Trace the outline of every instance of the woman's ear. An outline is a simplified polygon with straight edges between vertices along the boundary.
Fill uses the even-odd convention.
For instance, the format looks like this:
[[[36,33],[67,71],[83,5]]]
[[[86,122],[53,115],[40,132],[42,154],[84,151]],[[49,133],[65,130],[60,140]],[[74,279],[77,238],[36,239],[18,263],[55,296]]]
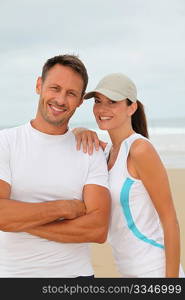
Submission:
[[[131,116],[134,114],[138,107],[138,106],[137,102],[133,102],[132,104],[128,106],[128,115]]]

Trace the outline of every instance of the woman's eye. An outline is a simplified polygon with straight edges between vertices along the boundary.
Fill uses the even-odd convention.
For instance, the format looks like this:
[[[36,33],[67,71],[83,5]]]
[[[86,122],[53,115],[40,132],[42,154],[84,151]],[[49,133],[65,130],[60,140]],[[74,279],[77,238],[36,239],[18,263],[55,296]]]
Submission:
[[[111,100],[111,104],[115,104],[116,102],[117,101]]]
[[[94,103],[99,103],[101,102],[97,99],[94,99]]]

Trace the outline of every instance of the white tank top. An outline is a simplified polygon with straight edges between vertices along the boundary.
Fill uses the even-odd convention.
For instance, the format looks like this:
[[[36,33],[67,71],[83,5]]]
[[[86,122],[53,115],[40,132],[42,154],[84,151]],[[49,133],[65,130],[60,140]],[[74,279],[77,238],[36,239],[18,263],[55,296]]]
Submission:
[[[108,239],[112,247],[113,253],[119,272],[125,277],[137,277],[138,275],[164,266],[165,262],[165,257],[163,233],[162,227],[157,213],[149,195],[141,180],[133,178],[129,173],[127,169],[127,160],[131,145],[136,139],[147,139],[141,135],[135,133],[122,142],[115,164],[109,171],[109,182],[112,199],[112,209],[109,234]],[[108,156],[110,151],[111,145],[107,145],[104,153]]]

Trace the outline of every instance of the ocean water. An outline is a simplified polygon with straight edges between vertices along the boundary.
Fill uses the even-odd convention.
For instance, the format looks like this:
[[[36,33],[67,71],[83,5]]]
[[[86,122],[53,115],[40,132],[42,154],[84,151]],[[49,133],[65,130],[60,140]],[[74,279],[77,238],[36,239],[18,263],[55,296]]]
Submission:
[[[185,168],[185,118],[183,119],[170,119],[152,120],[148,121],[148,128],[150,139],[161,158],[166,168],[174,169],[175,168]],[[70,124],[70,128],[83,127],[96,131],[100,139],[109,143],[110,139],[106,131],[100,130],[95,122],[80,122],[76,123],[72,122]],[[0,125],[0,129],[9,127],[13,127],[11,125],[7,126]]]
[[[174,169],[177,168],[185,168],[185,119],[170,119],[166,120],[153,120],[148,123],[149,138],[153,144],[166,168]],[[75,127],[85,127],[94,130],[98,135],[100,139],[109,142],[110,140],[109,136],[105,131],[98,129],[96,123],[92,123],[71,124]]]

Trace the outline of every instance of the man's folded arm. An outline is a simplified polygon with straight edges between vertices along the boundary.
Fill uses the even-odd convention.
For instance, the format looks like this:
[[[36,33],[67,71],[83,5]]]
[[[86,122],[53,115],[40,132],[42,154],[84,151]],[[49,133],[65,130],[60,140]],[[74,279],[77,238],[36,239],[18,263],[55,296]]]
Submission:
[[[72,220],[66,220],[58,221],[43,225],[35,227],[26,231],[31,234],[50,240],[58,242],[69,243],[74,243],[91,242],[102,243],[106,241],[108,230],[110,215],[110,194],[108,189],[102,186],[97,185],[93,184],[88,184],[84,186],[83,195],[83,199],[85,203],[86,209],[86,213],[85,215]]]
[[[85,206],[83,202],[78,200],[58,200],[39,203],[32,203],[19,201],[10,199],[11,185],[4,180],[0,180],[0,231],[14,232],[25,231],[30,228],[48,223],[56,220],[60,218],[72,219],[79,216],[84,215],[85,211]]]

